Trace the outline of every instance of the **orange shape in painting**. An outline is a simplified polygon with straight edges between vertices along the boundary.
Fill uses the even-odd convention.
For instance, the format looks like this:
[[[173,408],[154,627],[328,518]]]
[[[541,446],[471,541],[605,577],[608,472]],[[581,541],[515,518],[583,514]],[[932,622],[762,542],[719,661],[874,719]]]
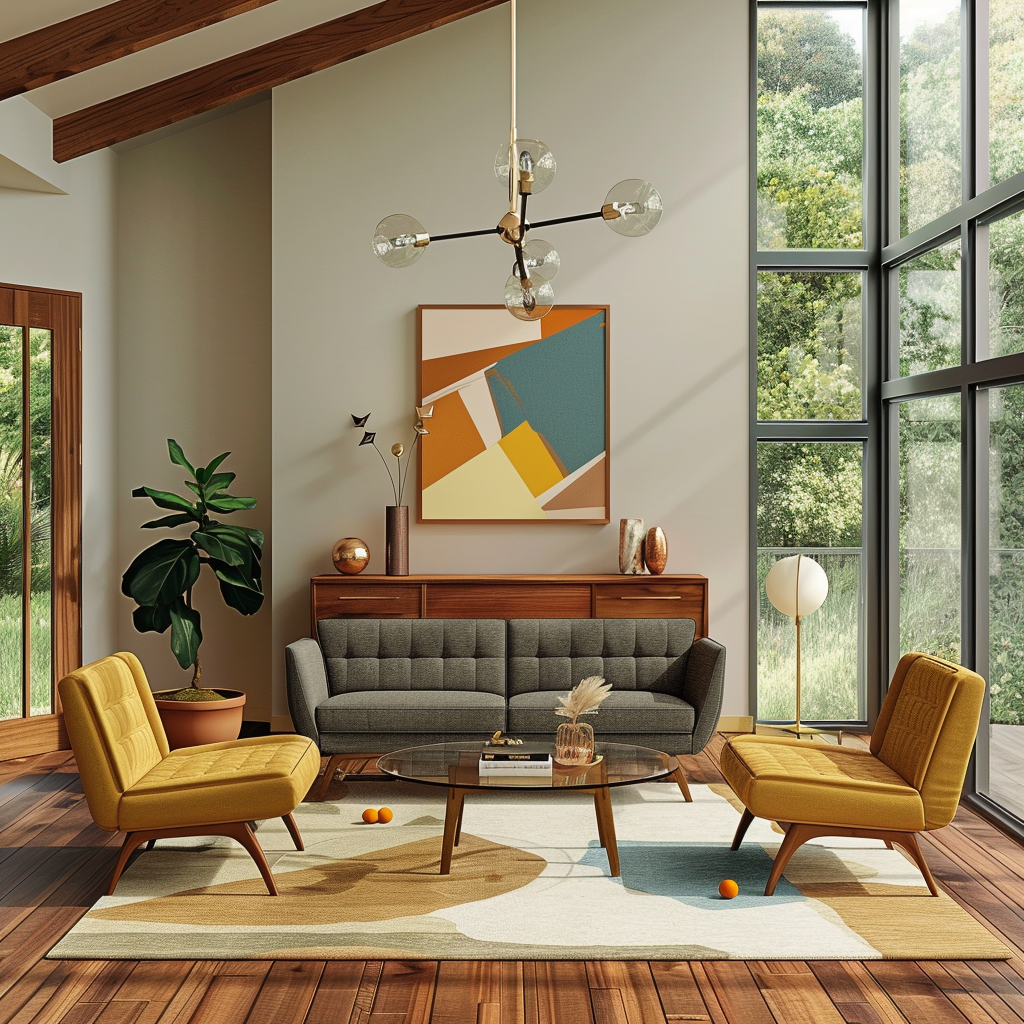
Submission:
[[[592,307],[578,308],[568,308],[556,306],[545,316],[540,321],[543,339],[593,317],[599,313],[604,314],[606,310]]]
[[[603,457],[601,460],[543,505],[546,510],[601,507],[607,504],[606,477],[606,466]]]
[[[430,432],[421,439],[421,489],[425,489],[484,451],[485,447],[478,431],[463,401],[456,391],[435,401],[433,417],[425,422]]]
[[[555,462],[548,447],[538,433],[531,428],[528,422],[523,422],[498,442],[500,446],[532,494],[536,497],[548,490],[564,478],[564,473]]]
[[[536,344],[536,340],[526,342],[484,349],[426,360],[421,363],[421,395],[427,396],[464,379],[490,366],[499,360],[532,344]]]

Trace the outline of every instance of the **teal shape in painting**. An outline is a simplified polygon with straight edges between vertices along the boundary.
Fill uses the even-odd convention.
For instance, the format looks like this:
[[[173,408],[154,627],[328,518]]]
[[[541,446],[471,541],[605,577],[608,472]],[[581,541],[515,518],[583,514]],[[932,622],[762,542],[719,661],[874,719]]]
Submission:
[[[603,309],[593,316],[502,359],[486,375],[503,434],[507,435],[525,421],[545,439],[570,474],[605,452],[605,313]]]
[[[726,910],[765,905],[764,889],[772,866],[772,859],[758,843],[748,843],[735,852],[723,844],[618,841],[622,884],[625,888],[670,898],[689,905],[707,910]],[[805,896],[783,876],[779,881],[771,901],[775,904],[806,900]],[[593,840],[578,863],[607,869],[607,853]],[[739,895],[730,900],[720,897],[718,884],[727,877],[736,881],[739,887]],[[836,877],[844,877],[842,861],[836,856]]]

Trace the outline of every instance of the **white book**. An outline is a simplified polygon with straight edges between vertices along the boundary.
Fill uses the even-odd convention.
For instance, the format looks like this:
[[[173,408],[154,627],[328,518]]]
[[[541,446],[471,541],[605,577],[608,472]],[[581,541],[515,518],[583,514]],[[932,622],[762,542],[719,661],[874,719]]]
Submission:
[[[499,775],[508,776],[514,775],[519,776],[527,775],[532,776],[544,775],[551,776],[553,772],[553,763],[550,757],[547,761],[525,762],[507,762],[479,761],[479,774],[489,776],[495,776]]]

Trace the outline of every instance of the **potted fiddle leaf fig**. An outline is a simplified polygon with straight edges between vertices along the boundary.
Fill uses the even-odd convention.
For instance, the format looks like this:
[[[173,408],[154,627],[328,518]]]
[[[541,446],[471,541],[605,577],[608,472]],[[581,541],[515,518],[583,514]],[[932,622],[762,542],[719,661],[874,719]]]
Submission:
[[[170,647],[181,668],[193,670],[191,684],[175,691],[159,691],[155,695],[171,748],[234,739],[239,733],[245,694],[241,691],[201,687],[200,646],[203,640],[200,613],[192,604],[193,589],[205,564],[215,574],[225,603],[245,616],[255,614],[263,604],[260,563],[264,538],[263,532],[210,518],[256,507],[256,498],[232,496],[227,490],[236,474],[217,471],[230,452],[222,453],[205,467],[193,468],[175,440],[167,439],[170,460],[192,475],[184,481],[192,497],[142,486],[131,491],[133,496],[149,498],[156,506],[173,513],[143,524],[143,529],[192,527],[188,536],[161,539],[137,555],[123,575],[122,592],[137,602],[132,621],[139,632],[170,632]]]

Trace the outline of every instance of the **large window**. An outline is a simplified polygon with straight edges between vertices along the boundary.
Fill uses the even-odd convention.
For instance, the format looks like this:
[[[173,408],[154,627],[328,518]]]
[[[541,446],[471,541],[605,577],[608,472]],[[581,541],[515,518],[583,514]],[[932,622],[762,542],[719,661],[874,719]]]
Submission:
[[[898,657],[910,650],[926,651],[977,669],[990,684],[968,797],[980,809],[1024,833],[1024,522],[1024,61],[1024,5],[1018,0],[865,0],[865,4],[761,0],[756,10],[752,98],[756,156],[752,173],[752,360],[751,389],[752,703],[761,721],[793,718],[793,629],[763,598],[763,578],[777,557],[800,550],[822,563],[830,582],[830,598],[804,625],[804,704],[809,719],[872,722]]]
[[[56,679],[80,662],[80,298],[69,294],[0,286],[0,742],[8,757],[56,747],[59,738],[54,687]]]
[[[764,579],[776,559],[799,552],[819,561],[829,579],[830,593],[823,607],[804,622],[802,648],[802,718],[824,722],[867,721],[868,584],[870,523],[865,519],[866,482],[877,461],[868,425],[866,375],[877,359],[877,335],[868,322],[877,312],[877,231],[871,225],[877,203],[877,173],[866,159],[865,101],[878,60],[870,55],[868,5],[807,3],[785,6],[767,3],[756,6],[756,143],[753,288],[756,313],[751,455],[756,470],[755,553],[751,582],[753,595],[752,700],[760,720],[792,721],[795,710],[795,630],[764,598]]]

